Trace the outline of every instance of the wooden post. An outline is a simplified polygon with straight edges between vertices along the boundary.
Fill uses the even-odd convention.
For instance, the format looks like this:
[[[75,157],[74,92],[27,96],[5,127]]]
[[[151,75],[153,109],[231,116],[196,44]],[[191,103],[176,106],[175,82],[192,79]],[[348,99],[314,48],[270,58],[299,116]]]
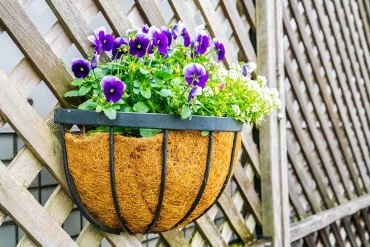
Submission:
[[[279,90],[282,106],[279,112],[272,113],[266,120],[260,130],[260,152],[262,199],[262,220],[263,234],[273,238],[273,246],[290,246],[289,227],[289,201],[288,194],[286,138],[285,113],[284,84],[283,27],[282,16],[283,4],[281,0],[274,1],[268,0],[256,0],[257,46],[257,54],[258,74],[265,75],[268,81],[268,86],[277,88]]]

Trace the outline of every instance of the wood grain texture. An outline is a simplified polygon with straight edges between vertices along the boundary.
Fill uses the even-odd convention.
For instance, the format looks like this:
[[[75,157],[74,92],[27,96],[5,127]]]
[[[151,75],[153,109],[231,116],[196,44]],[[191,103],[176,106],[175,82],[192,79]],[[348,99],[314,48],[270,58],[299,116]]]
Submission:
[[[211,246],[216,246],[225,247],[229,246],[227,244],[221,235],[217,227],[211,219],[207,214],[206,214],[194,222],[196,223],[195,224],[201,233]]]
[[[167,245],[171,246],[186,247],[190,247],[190,245],[186,239],[184,237],[182,232],[178,230],[173,230],[161,233],[160,234],[161,238]]]
[[[67,233],[63,230],[59,224],[55,221],[44,211],[42,207],[28,191],[10,175],[8,170],[2,162],[0,162],[0,174],[1,178],[0,185],[0,208],[6,212],[17,224],[21,226],[24,231],[29,235],[36,244],[43,246],[51,246],[51,244],[55,246],[77,246]]]
[[[148,24],[158,26],[156,27],[161,27],[162,25],[166,25],[166,24],[158,7],[155,2],[156,1],[148,0],[135,0],[136,5],[143,14],[144,19],[146,20]]]
[[[6,29],[13,40],[15,42],[39,75],[47,84],[56,97],[63,106],[69,106],[72,104],[76,105],[76,102],[68,102],[62,95],[73,87],[69,84],[73,79],[69,73],[52,51],[49,46],[39,33],[36,28],[20,5],[16,0],[0,1],[0,19]]]

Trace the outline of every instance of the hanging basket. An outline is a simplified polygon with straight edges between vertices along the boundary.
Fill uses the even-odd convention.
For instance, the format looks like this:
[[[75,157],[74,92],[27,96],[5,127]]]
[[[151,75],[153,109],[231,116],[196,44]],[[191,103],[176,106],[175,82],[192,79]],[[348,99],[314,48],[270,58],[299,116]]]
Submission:
[[[72,198],[83,215],[91,224],[104,231],[111,233],[117,233],[124,231],[131,233],[138,233],[161,232],[184,226],[202,216],[217,200],[222,193],[230,179],[236,161],[235,157],[240,147],[240,132],[243,124],[229,118],[193,116],[191,120],[181,120],[178,116],[162,114],[118,113],[116,120],[110,120],[102,114],[91,111],[64,109],[57,109],[55,113],[55,122],[61,124],[61,132],[64,167],[67,181]],[[152,137],[144,138],[130,137],[114,134],[113,127],[141,128],[162,129],[163,132]],[[64,125],[94,126],[109,126],[110,133],[97,133],[89,136],[79,133],[66,133]],[[209,136],[203,136],[200,131],[209,131]]]

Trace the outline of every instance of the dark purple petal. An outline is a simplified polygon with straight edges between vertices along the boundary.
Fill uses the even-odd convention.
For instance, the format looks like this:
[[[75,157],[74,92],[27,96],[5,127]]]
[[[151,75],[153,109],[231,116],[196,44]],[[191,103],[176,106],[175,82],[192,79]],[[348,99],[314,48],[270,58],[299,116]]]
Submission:
[[[241,71],[244,76],[246,77],[250,75],[256,68],[256,64],[254,62],[250,62],[245,64],[242,66],[242,71]]]
[[[168,39],[166,33],[162,32],[155,32],[153,35],[153,46],[156,46],[158,48],[158,52],[162,54],[166,54],[167,52],[168,43]]]
[[[163,26],[161,27],[162,33],[163,31],[166,35],[168,40],[168,46],[170,46],[172,42],[172,35],[170,29],[167,27]]]
[[[144,56],[146,54],[150,41],[147,35],[145,35],[141,34],[143,35],[138,35],[134,40],[130,40],[129,44],[130,48],[130,54],[133,55],[134,55],[140,58]]]
[[[100,43],[101,41],[103,51],[111,51],[113,47],[114,41],[115,41],[113,36],[110,34],[106,34],[103,39],[100,39]]]
[[[84,59],[74,58],[72,61],[71,69],[73,73],[76,78],[83,78],[87,77],[90,71],[90,63],[89,61]]]
[[[142,27],[142,29],[141,29],[143,33],[148,33],[149,31],[149,26],[147,24],[143,24]]]
[[[126,46],[125,45],[129,44],[128,43],[126,39],[122,37],[119,37],[115,39],[112,50],[112,59],[120,59],[123,54],[127,54],[128,51]]]
[[[189,63],[191,64],[187,64],[184,68],[183,71],[186,82],[190,85],[199,86],[202,88],[204,88],[206,83],[208,79],[208,73],[205,69],[201,64],[193,63]]]
[[[191,44],[191,38],[186,28],[184,28],[182,32],[182,35],[184,39],[184,46],[187,47]]]
[[[198,35],[195,43],[194,48],[196,54],[203,54],[206,52],[210,45],[210,36],[204,31],[200,31]]]
[[[182,32],[185,27],[185,24],[180,21],[176,24],[175,24],[172,30],[172,35],[175,40],[179,37],[177,36],[180,36]]]
[[[218,56],[218,60],[220,61],[224,59],[225,57],[225,49],[224,45],[220,42],[219,43],[216,39],[214,42],[214,47],[216,51]]]
[[[126,86],[120,79],[114,76],[105,76],[101,81],[101,86],[107,102],[115,103],[115,102],[119,101],[122,97],[123,91],[125,90]]]
[[[101,50],[102,48],[101,43],[97,37],[93,35],[89,35],[91,36],[88,36],[89,41],[90,39],[91,45],[91,46],[95,48],[95,52],[99,55],[101,54]]]
[[[202,87],[198,86],[193,87],[191,90],[190,90],[188,98],[188,102],[189,102],[196,96],[198,96],[202,94]]]
[[[95,52],[93,58],[92,56],[91,65],[91,69],[95,69],[98,65],[98,61],[100,57],[101,56],[96,53]]]

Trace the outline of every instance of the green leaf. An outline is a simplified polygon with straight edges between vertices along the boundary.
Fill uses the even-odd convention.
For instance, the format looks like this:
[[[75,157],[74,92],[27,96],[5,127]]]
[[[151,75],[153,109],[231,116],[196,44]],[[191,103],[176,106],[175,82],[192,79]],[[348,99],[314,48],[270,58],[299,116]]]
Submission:
[[[148,129],[140,128],[139,131],[140,131],[140,135],[143,137],[149,137],[154,136],[162,131],[161,129]]]
[[[90,91],[92,87],[90,86],[82,86],[79,90],[79,92],[80,96],[84,96],[85,95]]]
[[[141,95],[145,98],[147,99],[151,98],[151,91],[148,87],[147,89],[143,90],[140,91]]]
[[[92,110],[96,109],[97,105],[98,104],[91,99],[90,99],[88,100],[85,102],[84,102],[78,106],[78,109],[87,110]]]
[[[135,80],[134,83],[135,88],[136,87],[140,87],[142,83],[139,81]]]
[[[191,117],[192,113],[192,112],[190,108],[188,105],[183,105],[181,113],[181,117],[182,119],[186,119],[190,117]]]
[[[107,108],[109,109],[103,109],[104,114],[110,119],[112,120],[116,119],[117,114],[116,109],[112,108]]]
[[[168,80],[173,78],[173,75],[167,72],[159,70],[158,70],[152,75],[157,79],[164,80]]]
[[[140,93],[140,89],[136,88],[133,88],[133,93],[135,94],[139,94]]]
[[[96,112],[102,112],[103,111],[103,107],[100,105],[99,104],[96,108]]]
[[[151,109],[143,102],[139,102],[137,103],[133,106],[133,110],[136,112],[141,112],[146,113]]]
[[[84,82],[84,80],[82,79],[78,79],[80,78],[76,79],[71,83],[73,86],[81,86]]]
[[[123,112],[133,112],[132,108],[130,106],[126,106],[123,110]]]
[[[145,74],[143,75],[149,74],[149,71],[145,70],[144,68],[140,67],[140,69],[139,69],[141,74]]]
[[[80,95],[78,90],[71,90],[73,91],[69,91],[64,94],[64,97],[75,97],[80,96]]]
[[[201,135],[204,136],[208,136],[209,135],[209,131],[201,131]]]
[[[173,90],[172,92],[170,89],[168,89],[162,88],[164,89],[160,89],[162,90],[158,92],[157,93],[164,97],[170,97],[174,96]]]

